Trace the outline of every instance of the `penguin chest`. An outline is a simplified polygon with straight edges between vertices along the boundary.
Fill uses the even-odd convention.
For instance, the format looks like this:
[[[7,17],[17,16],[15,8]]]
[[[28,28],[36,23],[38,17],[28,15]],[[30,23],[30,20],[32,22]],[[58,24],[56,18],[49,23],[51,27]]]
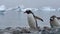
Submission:
[[[59,27],[60,26],[59,22],[57,18],[55,18],[52,24],[55,26],[53,27]]]
[[[31,28],[35,28],[36,26],[36,22],[34,16],[32,14],[28,14],[27,19],[28,17],[28,23]]]

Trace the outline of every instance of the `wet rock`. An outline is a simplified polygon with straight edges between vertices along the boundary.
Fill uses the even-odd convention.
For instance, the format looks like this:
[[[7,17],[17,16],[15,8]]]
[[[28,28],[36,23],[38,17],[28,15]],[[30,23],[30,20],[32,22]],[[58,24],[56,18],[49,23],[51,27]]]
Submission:
[[[18,30],[14,31],[13,30],[12,34],[20,34],[20,31]]]
[[[8,27],[6,28],[5,29],[5,30],[9,30],[13,27]]]
[[[44,27],[42,31],[41,30],[41,34],[50,34],[51,28],[47,27]]]
[[[21,31],[21,33],[31,33],[28,29],[24,29],[24,27]]]

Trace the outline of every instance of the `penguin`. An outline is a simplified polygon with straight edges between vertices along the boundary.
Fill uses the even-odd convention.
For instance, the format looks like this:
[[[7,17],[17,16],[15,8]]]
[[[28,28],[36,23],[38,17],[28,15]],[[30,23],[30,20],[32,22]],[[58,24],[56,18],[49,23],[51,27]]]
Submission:
[[[54,15],[50,17],[50,24],[51,28],[55,28],[60,27],[59,21],[60,17],[58,17]]]
[[[27,11],[23,12],[27,14],[28,23],[30,27],[30,28],[34,29],[38,29],[39,28],[37,23],[37,19],[41,20],[43,23],[43,19],[40,18],[34,15],[34,13],[30,10],[25,10]]]

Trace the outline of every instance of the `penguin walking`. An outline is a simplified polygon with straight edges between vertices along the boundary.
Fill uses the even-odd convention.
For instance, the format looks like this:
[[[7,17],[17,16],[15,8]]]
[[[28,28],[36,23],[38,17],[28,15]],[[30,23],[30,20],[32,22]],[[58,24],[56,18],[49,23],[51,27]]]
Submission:
[[[34,15],[34,14],[31,10],[27,10],[23,13],[27,13],[28,25],[29,23],[30,28],[35,29],[33,30],[39,29],[37,22],[37,18],[38,19],[42,21],[44,20]]]
[[[57,17],[54,15],[50,17],[50,24],[52,28],[55,28],[60,27],[59,21],[60,17]]]

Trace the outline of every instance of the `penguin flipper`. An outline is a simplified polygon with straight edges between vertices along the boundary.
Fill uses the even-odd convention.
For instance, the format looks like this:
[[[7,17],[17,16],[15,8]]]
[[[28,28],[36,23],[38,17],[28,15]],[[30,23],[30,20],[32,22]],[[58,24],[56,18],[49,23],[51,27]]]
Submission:
[[[38,17],[36,15],[35,18],[40,20],[42,21],[44,20]]]

